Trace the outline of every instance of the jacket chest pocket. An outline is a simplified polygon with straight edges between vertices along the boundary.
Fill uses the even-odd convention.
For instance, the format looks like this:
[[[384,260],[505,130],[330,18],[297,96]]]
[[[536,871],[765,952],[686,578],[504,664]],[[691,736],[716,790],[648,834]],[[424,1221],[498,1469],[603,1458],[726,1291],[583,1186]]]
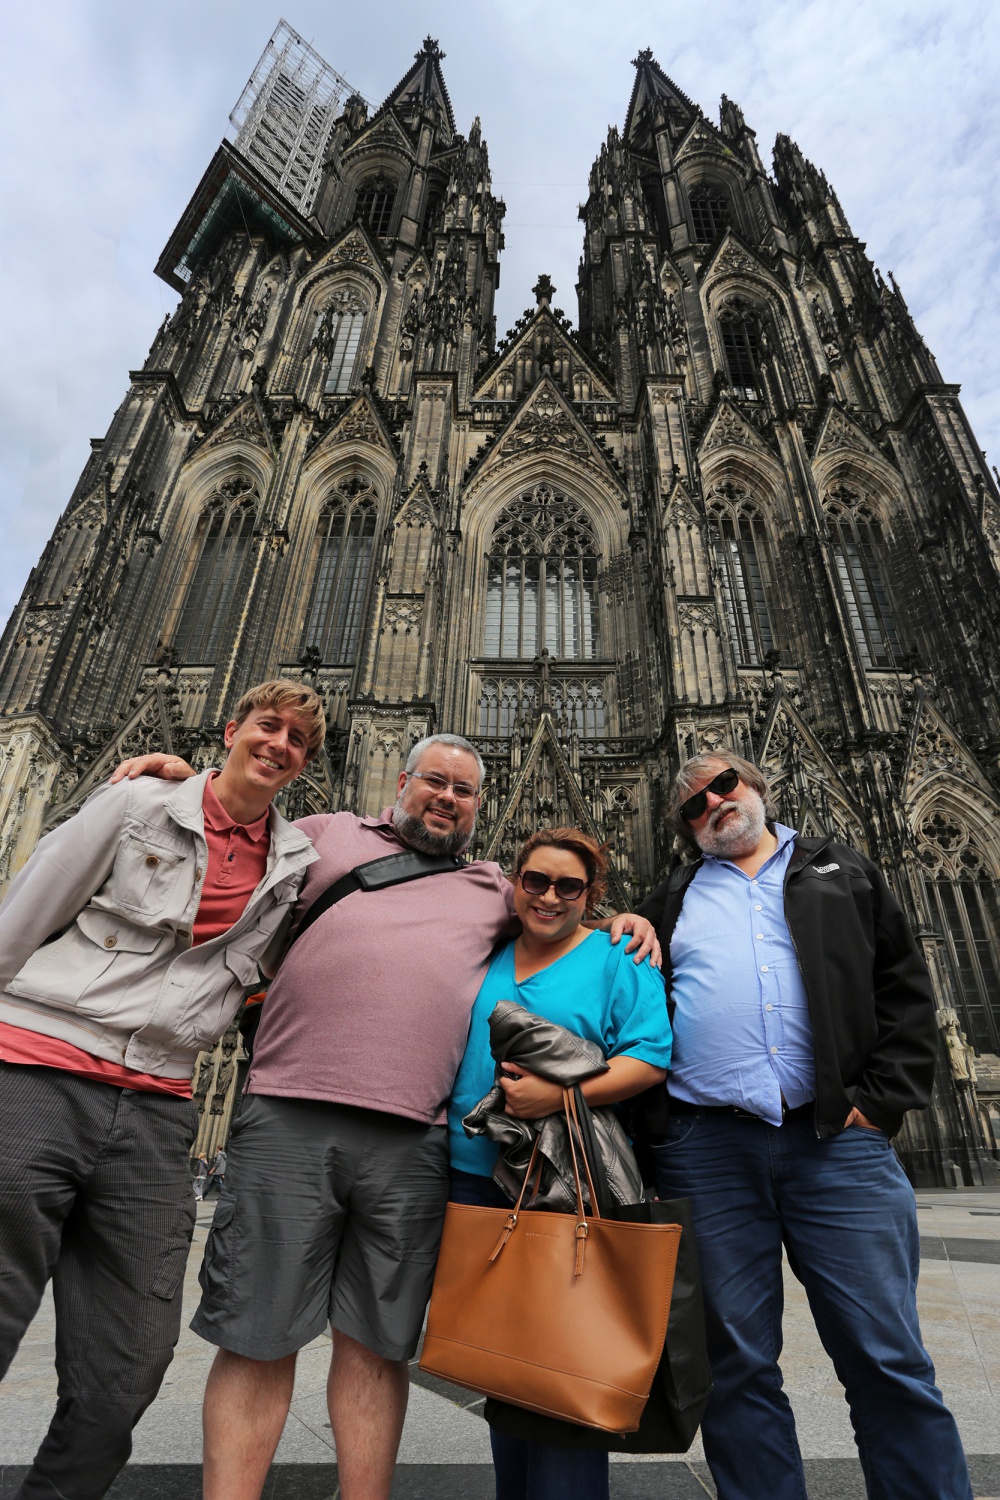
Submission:
[[[123,910],[136,912],[146,916],[156,916],[163,912],[175,889],[185,856],[139,835],[126,835],[120,847],[111,880],[110,898]]]

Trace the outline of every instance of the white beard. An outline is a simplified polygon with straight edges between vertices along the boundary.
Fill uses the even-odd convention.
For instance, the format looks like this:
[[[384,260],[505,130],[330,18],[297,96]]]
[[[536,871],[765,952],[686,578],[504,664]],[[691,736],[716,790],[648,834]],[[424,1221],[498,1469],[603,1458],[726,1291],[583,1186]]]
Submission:
[[[747,787],[741,800],[723,802],[712,814],[707,824],[696,837],[697,843],[704,853],[720,858],[736,858],[750,854],[757,848],[766,827],[766,815],[762,798]],[[734,814],[728,818],[723,828],[719,829],[715,826],[722,815],[730,811]]]

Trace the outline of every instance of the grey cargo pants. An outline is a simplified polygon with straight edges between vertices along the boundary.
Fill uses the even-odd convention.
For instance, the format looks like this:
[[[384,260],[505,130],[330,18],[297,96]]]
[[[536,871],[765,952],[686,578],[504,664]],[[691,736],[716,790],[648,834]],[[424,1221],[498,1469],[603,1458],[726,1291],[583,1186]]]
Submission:
[[[0,1379],[6,1373],[51,1277],[55,1304],[58,1401],[52,1423],[20,1491],[17,1500],[99,1500],[131,1455],[133,1428],[158,1391],[179,1333],[183,1279],[195,1212],[188,1157],[197,1115],[189,1100],[85,1080],[58,1069],[0,1063]]]

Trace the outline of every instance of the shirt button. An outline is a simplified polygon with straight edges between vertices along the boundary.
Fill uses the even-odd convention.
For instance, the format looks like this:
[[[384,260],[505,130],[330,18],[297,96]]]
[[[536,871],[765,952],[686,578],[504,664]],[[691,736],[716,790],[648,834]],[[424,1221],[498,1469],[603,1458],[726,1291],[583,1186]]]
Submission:
[[[757,941],[758,940],[763,940],[763,934],[758,932],[755,936]]]
[[[149,868],[154,868],[158,865],[159,861],[158,857],[154,855],[148,855],[145,860],[145,865]]]
[[[764,1009],[768,1012],[770,1012],[774,1009],[771,1003],[767,1003]]]
[[[104,940],[104,945],[108,948],[113,948],[117,943],[117,937],[113,935],[109,935]]]
[[[756,904],[754,908],[757,912],[758,911],[762,910],[762,905],[760,904]]]
[[[761,973],[767,973],[769,970],[769,966],[765,965],[761,967]]]
[[[755,886],[759,883],[757,879],[755,878],[751,880],[751,885]]]
[[[770,1050],[771,1050],[772,1055],[776,1055],[778,1052],[777,1046],[772,1046]]]

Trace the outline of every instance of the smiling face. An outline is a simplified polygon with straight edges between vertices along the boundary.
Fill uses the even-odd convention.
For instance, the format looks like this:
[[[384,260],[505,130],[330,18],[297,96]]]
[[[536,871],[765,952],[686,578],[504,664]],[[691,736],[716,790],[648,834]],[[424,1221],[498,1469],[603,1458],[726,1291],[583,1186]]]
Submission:
[[[479,788],[479,769],[475,757],[458,746],[435,742],[426,748],[415,768],[416,774],[400,773],[397,785],[397,801],[394,820],[397,830],[408,843],[427,852],[436,853],[457,853],[466,847],[474,828],[479,804],[478,794],[472,797],[456,797],[454,784]],[[438,778],[447,785],[431,785],[425,776]]]
[[[706,790],[706,806],[702,815],[687,825],[693,838],[705,853],[722,858],[742,857],[755,852],[765,834],[766,816],[764,804],[759,794],[741,780],[733,790],[722,795]],[[711,766],[697,784],[691,788],[690,796],[707,787],[716,776],[727,768],[727,761],[721,760]]]
[[[515,908],[525,933],[538,940],[549,942],[561,942],[574,934],[585,914],[588,894],[586,887],[578,898],[572,900],[560,899],[552,883],[543,895],[529,895],[524,889],[521,878],[528,870],[539,871],[553,879],[565,877],[587,881],[588,871],[583,859],[570,849],[557,846],[540,846],[529,854],[515,882],[514,893]]]
[[[239,786],[247,793],[268,793],[268,799],[292,781],[303,769],[309,754],[309,727],[293,709],[278,710],[265,705],[254,709],[240,722],[232,721],[226,726],[225,741],[229,754],[223,774],[226,785]]]

